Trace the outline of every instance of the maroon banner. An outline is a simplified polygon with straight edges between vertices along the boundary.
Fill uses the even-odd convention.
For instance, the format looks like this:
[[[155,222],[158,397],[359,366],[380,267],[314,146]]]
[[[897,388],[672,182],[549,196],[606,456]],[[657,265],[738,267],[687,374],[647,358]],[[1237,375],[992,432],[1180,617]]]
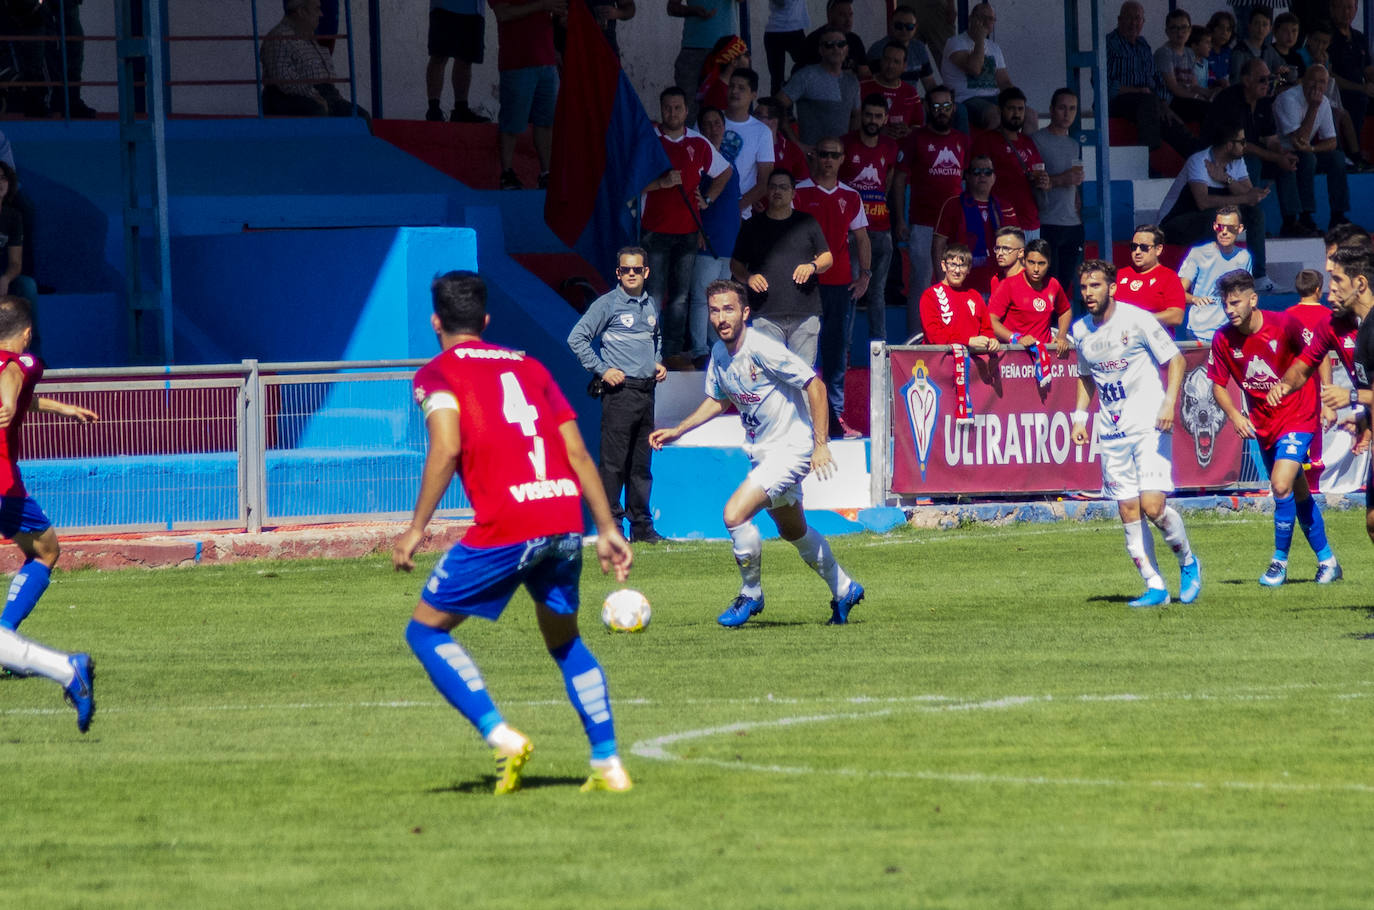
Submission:
[[[1096,426],[1096,399],[1089,408],[1092,442],[1085,446],[1072,443],[1071,415],[1077,395],[1077,360],[1054,360],[1049,385],[1042,388],[1034,376],[1034,361],[1029,351],[1013,349],[994,355],[973,355],[967,388],[975,418],[965,425],[956,422],[954,384],[955,356],[947,350],[890,351],[894,448],[891,490],[899,494],[936,495],[957,493],[1088,492],[1102,489]],[[1175,485],[1181,488],[1219,487],[1237,481],[1244,452],[1243,441],[1227,428],[1226,416],[1212,398],[1212,383],[1206,376],[1207,349],[1184,349],[1187,369],[1175,416],[1172,451]]]

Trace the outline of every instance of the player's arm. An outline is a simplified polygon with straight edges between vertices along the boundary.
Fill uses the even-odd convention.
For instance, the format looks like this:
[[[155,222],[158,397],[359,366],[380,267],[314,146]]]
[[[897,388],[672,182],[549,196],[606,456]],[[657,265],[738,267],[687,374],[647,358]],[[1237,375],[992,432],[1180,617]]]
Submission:
[[[1073,442],[1079,446],[1088,443],[1090,438],[1087,429],[1088,413],[1087,409],[1091,402],[1095,389],[1095,383],[1087,366],[1083,363],[1080,354],[1079,371],[1075,407],[1071,417]]]
[[[1213,379],[1212,390],[1213,399],[1225,414],[1238,436],[1244,439],[1251,439],[1256,438],[1257,434],[1252,422],[1235,404],[1226,389],[1226,384]]]
[[[97,413],[85,408],[44,397],[34,397],[28,410],[33,411],[56,414],[75,419],[82,423],[96,422],[100,417]]]
[[[995,313],[989,312],[989,318],[993,333],[997,339],[1008,344],[1018,343],[1013,340],[1013,333],[1008,329],[1005,326]]]
[[[394,543],[392,556],[394,570],[410,572],[414,567],[413,555],[423,541],[425,530],[455,474],[461,449],[459,410],[451,394],[437,392],[427,403],[429,412],[426,418],[428,446],[421,484],[410,526]]]
[[[856,259],[859,266],[859,275],[849,286],[852,300],[856,301],[862,298],[867,291],[872,276],[871,265],[871,242],[866,227],[850,230],[849,235],[852,240]]]
[[[664,445],[678,438],[685,433],[723,413],[728,406],[728,400],[719,400],[707,397],[694,412],[674,427],[654,430],[650,435],[649,440],[651,447],[656,450],[662,449]]]
[[[829,437],[829,404],[825,385],[819,376],[815,376],[803,387],[806,393],[813,431],[813,453],[811,461],[811,470],[820,480],[827,480],[834,474],[835,468],[828,445]]]
[[[18,398],[23,384],[23,370],[17,362],[10,361],[0,373],[0,428],[7,428],[16,415]]]
[[[1292,362],[1278,383],[1271,387],[1266,397],[1267,404],[1271,406],[1277,406],[1285,396],[1302,387],[1309,379],[1314,368],[1304,357],[1299,357]]]
[[[570,464],[578,478],[584,499],[591,513],[598,532],[596,548],[603,575],[614,569],[617,581],[623,583],[628,577],[633,560],[632,549],[616,525],[595,463],[589,454],[575,420],[567,420],[559,428],[566,448]]]
[[[1069,336],[1073,316],[1072,309],[1066,309],[1059,316],[1056,334],[1052,342],[1060,359],[1066,357],[1072,346]]]
[[[1160,432],[1168,432],[1172,429],[1178,396],[1186,370],[1186,363],[1182,353],[1178,352],[1168,361],[1165,395],[1164,401],[1157,418],[1155,426]]]

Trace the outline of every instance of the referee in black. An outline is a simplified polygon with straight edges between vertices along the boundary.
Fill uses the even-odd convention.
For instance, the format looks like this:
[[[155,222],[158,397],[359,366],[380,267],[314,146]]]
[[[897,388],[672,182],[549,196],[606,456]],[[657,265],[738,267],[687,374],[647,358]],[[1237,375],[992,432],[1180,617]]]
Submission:
[[[626,247],[617,252],[617,287],[596,299],[578,321],[568,337],[568,346],[594,378],[592,388],[599,388],[602,405],[600,476],[618,524],[628,517],[631,541],[653,544],[663,539],[654,529],[650,502],[652,480],[649,435],[654,428],[654,388],[668,374],[661,361],[661,330],[657,306],[645,289],[648,272],[646,251],[639,247]]]

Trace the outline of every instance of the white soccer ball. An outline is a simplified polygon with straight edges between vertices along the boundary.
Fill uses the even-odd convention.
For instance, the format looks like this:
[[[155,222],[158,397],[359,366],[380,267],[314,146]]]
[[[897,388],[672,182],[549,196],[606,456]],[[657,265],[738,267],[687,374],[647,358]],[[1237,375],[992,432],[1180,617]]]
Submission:
[[[604,600],[602,610],[602,621],[609,630],[621,632],[634,632],[641,631],[649,624],[651,616],[651,607],[649,602],[641,592],[625,588],[611,593]]]

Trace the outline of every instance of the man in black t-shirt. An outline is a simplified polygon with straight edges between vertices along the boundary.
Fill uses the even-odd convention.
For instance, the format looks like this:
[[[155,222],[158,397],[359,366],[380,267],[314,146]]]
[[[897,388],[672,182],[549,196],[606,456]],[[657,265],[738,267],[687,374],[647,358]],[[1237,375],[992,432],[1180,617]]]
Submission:
[[[816,362],[822,309],[816,276],[832,267],[833,260],[819,222],[809,214],[792,209],[795,179],[786,169],[775,169],[767,178],[767,209],[742,223],[730,263],[732,276],[748,287],[753,328],[777,339],[809,364]]]

